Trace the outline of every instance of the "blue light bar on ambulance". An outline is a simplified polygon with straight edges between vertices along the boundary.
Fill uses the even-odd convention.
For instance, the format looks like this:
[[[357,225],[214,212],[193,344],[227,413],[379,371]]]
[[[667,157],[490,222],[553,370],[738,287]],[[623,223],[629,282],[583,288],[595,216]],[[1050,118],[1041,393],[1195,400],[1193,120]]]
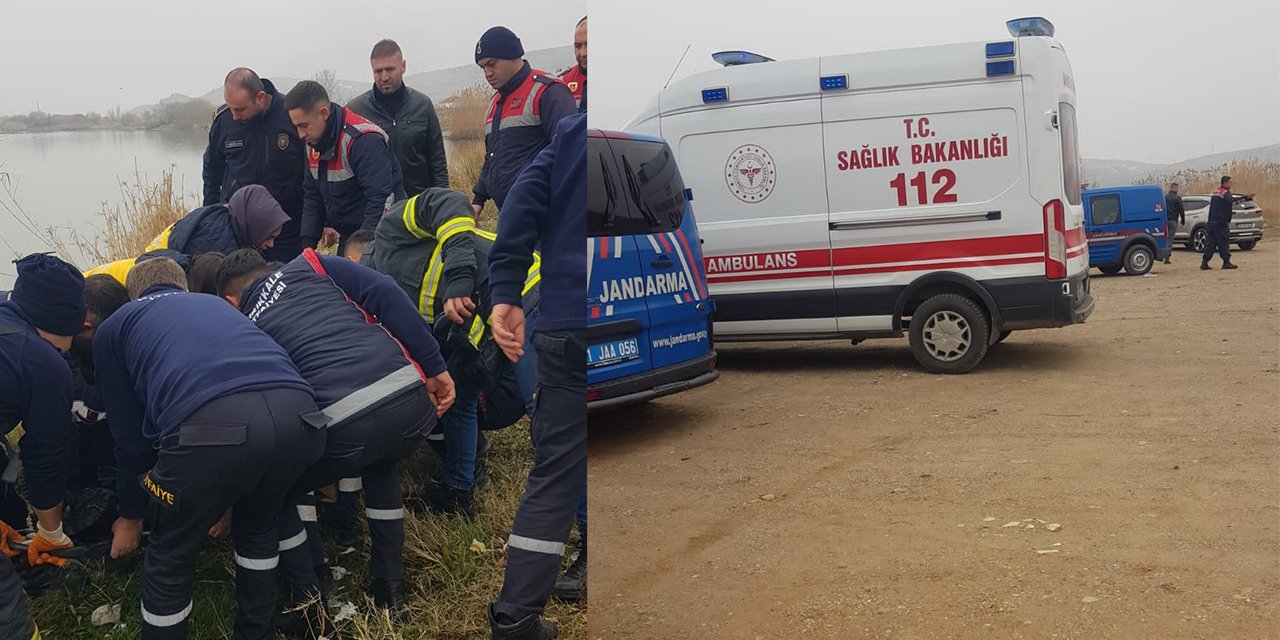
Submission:
[[[843,90],[848,88],[848,74],[840,74],[842,75],[824,76],[820,78],[820,87],[822,91]]]
[[[727,87],[722,87],[702,90],[702,98],[704,103],[723,102],[728,101],[728,92]]]
[[[720,51],[712,54],[713,60],[723,66],[733,66],[769,62],[775,61],[763,55],[745,51]]]
[[[1038,36],[1053,37],[1055,30],[1051,22],[1042,17],[1026,17],[1007,21],[1006,25],[1011,35],[1015,37],[1034,36]]]
[[[1012,41],[1005,41],[1003,42],[994,42],[986,44],[986,58],[992,58],[1007,57],[1015,55],[1015,43]]]
[[[997,61],[991,61],[986,63],[986,73],[987,77],[1007,75],[1012,75],[1016,73],[1016,68],[1014,60],[1001,60]]]

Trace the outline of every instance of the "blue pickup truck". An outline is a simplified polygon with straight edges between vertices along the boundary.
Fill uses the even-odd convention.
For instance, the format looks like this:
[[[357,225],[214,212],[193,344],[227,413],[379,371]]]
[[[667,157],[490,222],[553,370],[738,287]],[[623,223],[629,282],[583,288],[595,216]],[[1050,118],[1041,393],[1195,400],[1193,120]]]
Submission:
[[[588,288],[587,311],[588,361],[588,410],[596,410],[638,403],[708,384],[718,378],[711,320],[715,305],[709,294],[696,224],[691,206],[692,194],[684,185],[671,149],[659,138],[590,129],[588,133]]]
[[[1132,275],[1143,275],[1150,271],[1155,260],[1162,260],[1170,256],[1171,242],[1167,234],[1164,193],[1159,185],[1134,185],[1093,189],[1082,191],[1085,226],[1088,243],[1090,265],[1111,276],[1123,270]]]

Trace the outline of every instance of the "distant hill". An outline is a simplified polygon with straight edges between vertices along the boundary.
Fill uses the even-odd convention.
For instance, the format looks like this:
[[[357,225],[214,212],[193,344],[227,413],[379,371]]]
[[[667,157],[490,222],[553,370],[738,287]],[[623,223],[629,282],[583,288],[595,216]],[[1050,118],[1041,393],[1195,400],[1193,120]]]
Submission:
[[[1096,159],[1082,159],[1085,178],[1092,181],[1092,186],[1114,186],[1131,184],[1138,180],[1152,176],[1173,174],[1185,170],[1203,170],[1236,161],[1254,158],[1263,162],[1280,163],[1280,143],[1256,148],[1212,154],[1172,164],[1156,164],[1122,160]]]
[[[194,99],[181,93],[174,93],[155,104],[140,105],[131,109],[126,113],[141,117],[163,106],[177,106],[189,102]],[[209,100],[207,96],[203,98],[212,105],[221,104],[222,100],[219,91],[219,96],[216,101]]]

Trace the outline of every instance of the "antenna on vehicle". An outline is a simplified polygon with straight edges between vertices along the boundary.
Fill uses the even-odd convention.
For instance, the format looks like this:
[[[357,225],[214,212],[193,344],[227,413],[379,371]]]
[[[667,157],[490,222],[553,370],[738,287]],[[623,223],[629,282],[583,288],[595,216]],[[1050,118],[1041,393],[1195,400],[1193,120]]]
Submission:
[[[685,58],[691,47],[691,42],[686,48],[684,52],[677,63],[663,87],[664,91],[666,89],[672,79]]]

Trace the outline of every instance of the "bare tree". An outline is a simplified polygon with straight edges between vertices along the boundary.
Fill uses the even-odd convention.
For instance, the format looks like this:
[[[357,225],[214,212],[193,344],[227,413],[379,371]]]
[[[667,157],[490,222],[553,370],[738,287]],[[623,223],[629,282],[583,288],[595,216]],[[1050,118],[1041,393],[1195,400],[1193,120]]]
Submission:
[[[322,85],[326,90],[329,95],[330,100],[341,105],[345,105],[351,97],[348,93],[341,85],[334,71],[330,69],[322,69],[313,75],[312,80]]]

